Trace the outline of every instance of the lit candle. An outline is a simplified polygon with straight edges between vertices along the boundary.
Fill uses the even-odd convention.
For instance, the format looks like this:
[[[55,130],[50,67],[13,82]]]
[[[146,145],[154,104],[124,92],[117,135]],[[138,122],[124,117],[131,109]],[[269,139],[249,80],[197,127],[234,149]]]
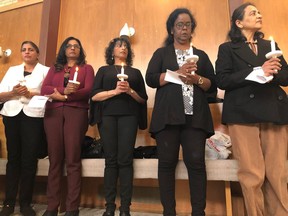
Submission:
[[[75,70],[73,81],[76,82],[77,82],[78,71],[78,67],[76,67],[76,72]]]
[[[269,39],[271,40],[270,45],[271,43],[271,52],[274,52],[276,49],[275,42],[272,36],[271,35]]]
[[[193,49],[192,45],[193,45],[191,41],[190,46],[189,52],[192,57],[193,54]]]
[[[124,63],[122,61],[121,66],[122,66],[121,69],[121,74],[124,74]]]

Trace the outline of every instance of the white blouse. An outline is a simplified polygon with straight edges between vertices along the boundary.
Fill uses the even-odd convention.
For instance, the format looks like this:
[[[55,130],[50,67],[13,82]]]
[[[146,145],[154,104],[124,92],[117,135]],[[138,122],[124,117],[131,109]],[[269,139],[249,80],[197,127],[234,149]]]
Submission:
[[[40,93],[41,88],[43,81],[46,76],[48,72],[49,68],[39,63],[38,62],[31,74],[24,77],[24,64],[19,65],[10,67],[3,78],[0,85],[0,92],[8,92],[12,90],[14,86],[22,82],[22,83],[26,85],[29,91],[34,92]],[[11,117],[15,116],[20,113],[22,109],[25,114],[30,117],[44,117],[45,108],[37,108],[27,107],[30,100],[23,96],[21,97],[15,97],[8,101],[4,102],[4,106],[0,112],[1,115]]]

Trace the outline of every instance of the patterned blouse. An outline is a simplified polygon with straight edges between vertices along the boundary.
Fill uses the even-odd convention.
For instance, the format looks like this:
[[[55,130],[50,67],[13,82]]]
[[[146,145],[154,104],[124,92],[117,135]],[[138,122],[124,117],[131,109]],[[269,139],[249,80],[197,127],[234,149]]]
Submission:
[[[190,85],[183,83],[182,86],[182,90],[184,106],[184,111],[186,115],[193,115],[193,97],[194,89],[193,85],[194,84]],[[185,65],[186,61],[186,60],[189,55],[189,49],[185,50],[175,49],[176,56],[177,58],[177,62],[180,68],[184,63]]]

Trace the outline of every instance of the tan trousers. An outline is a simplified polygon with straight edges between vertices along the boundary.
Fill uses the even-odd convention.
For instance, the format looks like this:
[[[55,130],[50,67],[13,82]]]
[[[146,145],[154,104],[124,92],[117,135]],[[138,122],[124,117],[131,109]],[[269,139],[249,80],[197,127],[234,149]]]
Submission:
[[[229,132],[232,144],[233,154],[239,162],[239,167],[238,176],[241,186],[243,194],[248,215],[251,216],[288,216],[288,202],[287,179],[286,168],[285,166],[287,158],[287,143],[288,139],[286,126],[281,126],[268,123],[263,123],[259,124],[244,124],[246,125],[232,124],[228,125]]]

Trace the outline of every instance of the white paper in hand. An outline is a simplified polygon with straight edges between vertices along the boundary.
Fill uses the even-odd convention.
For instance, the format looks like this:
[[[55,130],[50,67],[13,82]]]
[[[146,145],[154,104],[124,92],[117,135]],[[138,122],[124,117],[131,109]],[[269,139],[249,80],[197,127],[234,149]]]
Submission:
[[[38,108],[44,108],[46,103],[49,98],[49,97],[44,96],[40,96],[36,95],[38,96],[33,96],[30,101],[28,105],[29,107]]]
[[[180,78],[178,73],[167,69],[166,72],[164,80],[170,82],[177,84],[181,84],[180,85],[184,84]]]
[[[256,67],[258,68],[254,68],[254,70],[244,79],[260,83],[261,84],[267,83],[268,82],[272,80],[273,78],[273,76],[271,75],[267,77],[264,74],[264,72],[261,67]]]

